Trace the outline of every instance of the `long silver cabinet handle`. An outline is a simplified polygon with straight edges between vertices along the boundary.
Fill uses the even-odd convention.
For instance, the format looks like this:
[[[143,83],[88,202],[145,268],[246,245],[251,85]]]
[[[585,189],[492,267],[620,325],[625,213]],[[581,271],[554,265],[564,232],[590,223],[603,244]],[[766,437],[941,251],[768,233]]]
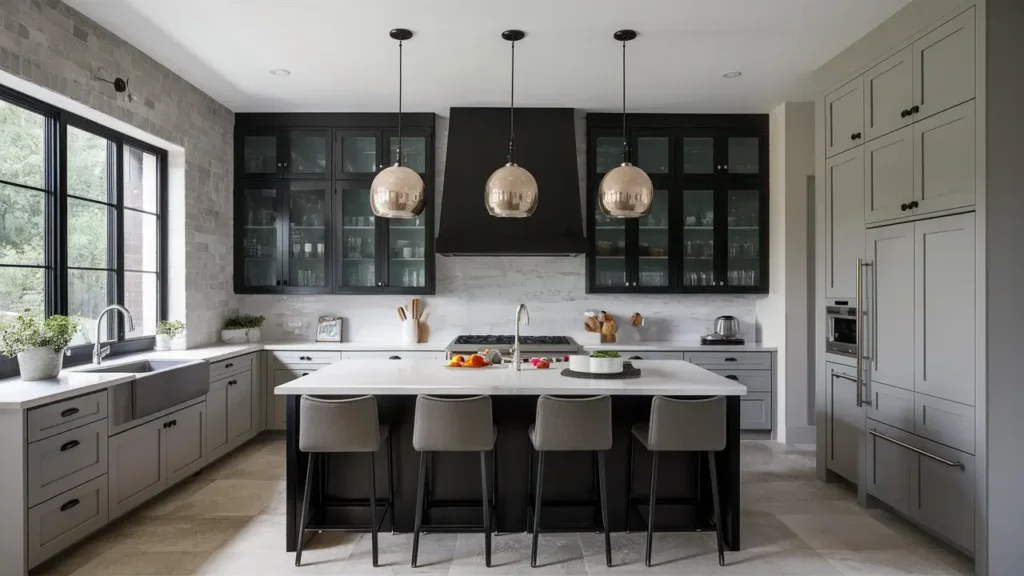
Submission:
[[[869,434],[887,441],[939,462],[951,467],[958,468],[963,471],[966,469],[964,463],[958,461],[954,462],[930,453],[880,433],[874,429],[870,429]]]
[[[835,378],[838,378],[846,380],[853,382],[859,382],[856,378],[841,374],[836,373],[832,373],[831,376]]]
[[[857,258],[856,263],[856,316],[857,320],[856,329],[856,380],[857,385],[856,396],[856,406],[859,408],[866,404],[871,405],[870,400],[865,400],[863,393],[863,385],[861,380],[863,373],[863,362],[864,358],[863,351],[864,338],[863,329],[864,320],[863,309],[863,269],[872,265],[866,262],[861,258]]]

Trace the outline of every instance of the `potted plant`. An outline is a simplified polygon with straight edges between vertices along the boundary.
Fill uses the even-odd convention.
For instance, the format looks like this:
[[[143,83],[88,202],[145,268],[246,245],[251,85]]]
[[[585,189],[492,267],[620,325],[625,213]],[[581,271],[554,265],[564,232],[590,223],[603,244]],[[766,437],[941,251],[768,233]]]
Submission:
[[[69,344],[79,330],[79,323],[65,316],[54,315],[42,321],[30,314],[30,310],[26,310],[13,321],[0,326],[0,353],[7,357],[17,356],[22,380],[29,381],[55,378],[62,369],[63,357]]]
[[[161,320],[158,324],[154,349],[160,351],[171,350],[171,341],[185,332],[185,324],[177,320],[170,321],[166,320]]]
[[[226,343],[236,343],[259,342],[261,339],[260,328],[265,321],[265,317],[247,314],[241,314],[227,318],[224,328],[221,332],[222,341]]]

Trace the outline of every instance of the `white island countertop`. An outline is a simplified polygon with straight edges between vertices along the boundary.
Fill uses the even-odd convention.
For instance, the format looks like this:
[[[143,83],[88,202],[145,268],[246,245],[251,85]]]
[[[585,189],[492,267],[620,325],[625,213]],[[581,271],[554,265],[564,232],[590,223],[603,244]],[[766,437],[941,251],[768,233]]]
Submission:
[[[580,379],[561,376],[561,371],[568,365],[559,363],[544,371],[526,366],[520,371],[515,371],[511,365],[501,365],[484,368],[448,368],[437,360],[411,360],[400,362],[381,362],[377,360],[345,360],[274,388],[276,395],[412,395],[425,394],[448,395],[538,395],[542,394],[565,395],[643,395],[708,396],[719,395],[738,396],[746,394],[746,386],[684,361],[635,361],[633,365],[641,370],[641,377],[634,379]]]

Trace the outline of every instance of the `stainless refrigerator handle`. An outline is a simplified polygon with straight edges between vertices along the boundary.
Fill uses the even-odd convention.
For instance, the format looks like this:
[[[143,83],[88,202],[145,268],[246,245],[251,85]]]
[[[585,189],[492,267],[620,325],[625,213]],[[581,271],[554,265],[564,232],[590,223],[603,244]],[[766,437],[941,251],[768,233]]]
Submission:
[[[966,469],[965,464],[959,461],[951,461],[936,455],[930,453],[880,433],[873,429],[869,429],[869,434],[887,441],[939,462],[951,467],[958,468],[963,471]]]
[[[856,404],[858,408],[862,407],[866,404],[871,405],[870,400],[864,400],[862,376],[863,378],[863,346],[864,342],[863,335],[864,316],[863,311],[863,269],[872,264],[864,262],[864,258],[857,258],[856,263],[856,340]]]

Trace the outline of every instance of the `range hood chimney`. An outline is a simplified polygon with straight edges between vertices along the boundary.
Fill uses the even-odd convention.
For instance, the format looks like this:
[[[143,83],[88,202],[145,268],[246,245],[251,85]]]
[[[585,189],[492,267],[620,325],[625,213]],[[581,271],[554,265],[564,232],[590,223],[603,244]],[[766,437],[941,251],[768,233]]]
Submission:
[[[534,256],[573,255],[585,253],[586,243],[583,232],[576,150],[574,109],[568,108],[515,108],[515,124],[517,163],[530,171],[537,181],[539,200],[536,211],[527,218],[496,218],[488,213],[484,200],[485,182],[496,167],[505,164],[508,151],[508,108],[464,108],[451,108],[439,230],[436,245],[437,253],[444,255],[489,256]]]

